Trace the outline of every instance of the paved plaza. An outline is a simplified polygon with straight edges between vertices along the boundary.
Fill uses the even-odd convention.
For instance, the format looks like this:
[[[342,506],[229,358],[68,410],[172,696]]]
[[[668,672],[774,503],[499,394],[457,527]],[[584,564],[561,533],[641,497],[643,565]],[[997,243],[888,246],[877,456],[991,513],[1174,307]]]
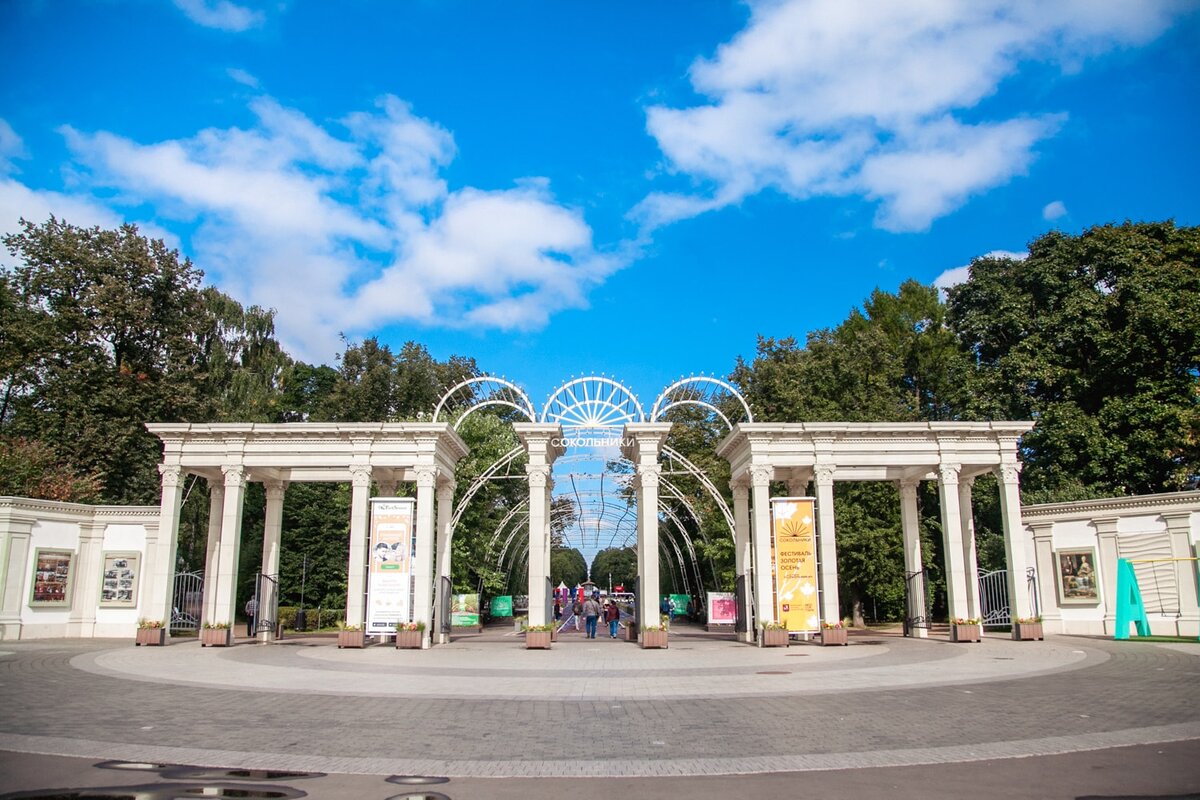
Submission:
[[[1200,643],[1115,642],[1096,638],[1049,636],[1045,642],[1017,642],[990,633],[981,644],[951,644],[943,638],[907,639],[887,632],[855,631],[849,646],[760,649],[677,625],[667,651],[646,651],[626,642],[564,634],[551,651],[526,651],[512,629],[496,628],[424,652],[382,646],[340,651],[329,637],[292,638],[278,644],[206,649],[187,639],[163,648],[138,648],[124,640],[0,641],[0,788],[6,791],[64,786],[54,778],[71,774],[87,785],[131,785],[147,778],[90,768],[105,759],[157,764],[325,773],[378,784],[379,797],[404,796],[403,787],[384,783],[381,776],[414,775],[450,778],[439,790],[452,798],[496,796],[531,779],[567,778],[567,785],[641,785],[651,797],[652,778],[685,783],[707,777],[709,792],[738,776],[767,788],[782,775],[853,774],[921,775],[920,767],[969,776],[968,764],[1051,764],[1057,758],[1113,763],[1098,753],[1134,753],[1162,765],[1143,775],[1180,796],[1200,791]],[[338,796],[331,787],[318,793],[298,779],[287,785],[315,796]],[[469,795],[444,788],[471,786],[508,778]],[[46,755],[62,767],[30,774]]]

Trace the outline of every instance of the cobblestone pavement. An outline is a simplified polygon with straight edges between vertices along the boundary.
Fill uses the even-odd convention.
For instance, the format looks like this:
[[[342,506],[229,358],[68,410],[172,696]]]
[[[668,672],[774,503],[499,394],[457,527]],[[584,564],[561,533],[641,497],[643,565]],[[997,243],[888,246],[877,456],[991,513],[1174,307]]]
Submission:
[[[416,774],[467,777],[510,776],[667,776],[766,773],[958,762],[1064,753],[1200,738],[1200,644],[1170,645],[1058,636],[1043,642],[1016,642],[990,636],[976,646],[860,633],[847,648],[762,649],[679,630],[667,651],[647,651],[613,640],[562,641],[549,652],[525,651],[514,636],[469,637],[420,653],[384,647],[338,651],[329,640],[296,640],[284,645],[202,649],[193,641],[162,648],[135,648],[129,642],[65,640],[0,643],[0,751],[218,766],[365,774]]]

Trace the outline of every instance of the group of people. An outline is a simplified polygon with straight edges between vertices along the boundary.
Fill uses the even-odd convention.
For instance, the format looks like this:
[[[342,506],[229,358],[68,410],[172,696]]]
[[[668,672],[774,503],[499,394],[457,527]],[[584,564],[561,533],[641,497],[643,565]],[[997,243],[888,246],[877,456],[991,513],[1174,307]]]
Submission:
[[[583,600],[575,599],[571,606],[571,611],[574,616],[576,631],[586,628],[586,638],[592,639],[596,638],[599,622],[602,616],[608,626],[610,638],[617,639],[617,629],[620,616],[620,612],[616,602],[610,599],[602,603],[600,592],[596,589],[590,596]],[[561,619],[563,612],[563,606],[560,600],[555,600],[555,620]]]

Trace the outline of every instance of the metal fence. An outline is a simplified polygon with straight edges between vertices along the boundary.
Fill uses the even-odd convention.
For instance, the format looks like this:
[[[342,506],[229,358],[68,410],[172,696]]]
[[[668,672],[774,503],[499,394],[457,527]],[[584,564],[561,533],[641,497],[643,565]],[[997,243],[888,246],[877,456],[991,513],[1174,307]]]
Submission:
[[[199,629],[203,615],[204,575],[202,571],[177,573],[175,577],[171,616],[169,627],[171,631],[195,631]]]

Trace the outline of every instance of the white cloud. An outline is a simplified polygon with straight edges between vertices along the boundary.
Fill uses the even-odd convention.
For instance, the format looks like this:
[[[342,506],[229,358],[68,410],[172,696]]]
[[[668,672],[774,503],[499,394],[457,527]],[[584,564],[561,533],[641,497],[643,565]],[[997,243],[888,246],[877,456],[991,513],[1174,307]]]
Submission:
[[[206,27],[235,32],[243,32],[251,28],[261,26],[265,21],[265,14],[236,4],[227,0],[195,0],[174,0],[176,6],[194,22]]]
[[[933,285],[942,291],[943,300],[949,288],[967,281],[970,276],[970,264],[946,270],[934,280]],[[1023,261],[1028,258],[1028,252],[1018,252],[1002,250],[992,250],[979,258],[1005,258]]]
[[[238,83],[253,89],[258,89],[260,85],[259,80],[254,76],[245,70],[238,68],[229,68],[225,71],[231,79]]]
[[[650,228],[733,204],[768,188],[795,198],[857,195],[879,202],[876,225],[893,231],[921,230],[974,196],[1025,172],[1034,159],[1036,143],[1053,134],[1065,119],[1061,115],[1028,113],[1005,119],[964,121],[962,114],[1001,90],[1001,84],[1029,60],[1056,61],[1065,69],[1078,69],[1082,59],[1124,45],[1145,43],[1166,28],[1181,6],[1166,2],[1131,4],[1069,0],[1058,2],[882,3],[859,0],[766,0],[752,4],[750,24],[710,58],[692,64],[692,87],[709,102],[684,108],[648,107],[647,128],[664,153],[667,170],[689,177],[694,185],[688,191],[652,192],[632,213]]]
[[[6,120],[0,118],[0,173],[8,173],[14,171],[13,158],[25,158],[27,154],[22,139],[12,128]]]
[[[1054,221],[1066,216],[1068,212],[1065,205],[1062,201],[1056,200],[1048,204],[1043,208],[1042,213],[1043,218],[1047,221]]]
[[[394,323],[519,330],[542,327],[559,310],[586,306],[588,291],[629,260],[629,254],[607,256],[594,249],[591,230],[579,212],[556,203],[545,178],[522,179],[509,189],[449,188],[441,173],[457,152],[450,132],[413,114],[409,105],[396,97],[382,97],[374,111],[352,113],[338,123],[320,124],[266,96],[250,103],[256,121],[248,128],[206,129],[187,139],[142,144],[112,133],[62,128],[85,187],[117,191],[120,204],[152,206],[157,217],[196,224],[188,246],[191,255],[215,283],[242,301],[277,309],[280,338],[297,357],[326,361],[339,351],[338,333],[357,335]]]

